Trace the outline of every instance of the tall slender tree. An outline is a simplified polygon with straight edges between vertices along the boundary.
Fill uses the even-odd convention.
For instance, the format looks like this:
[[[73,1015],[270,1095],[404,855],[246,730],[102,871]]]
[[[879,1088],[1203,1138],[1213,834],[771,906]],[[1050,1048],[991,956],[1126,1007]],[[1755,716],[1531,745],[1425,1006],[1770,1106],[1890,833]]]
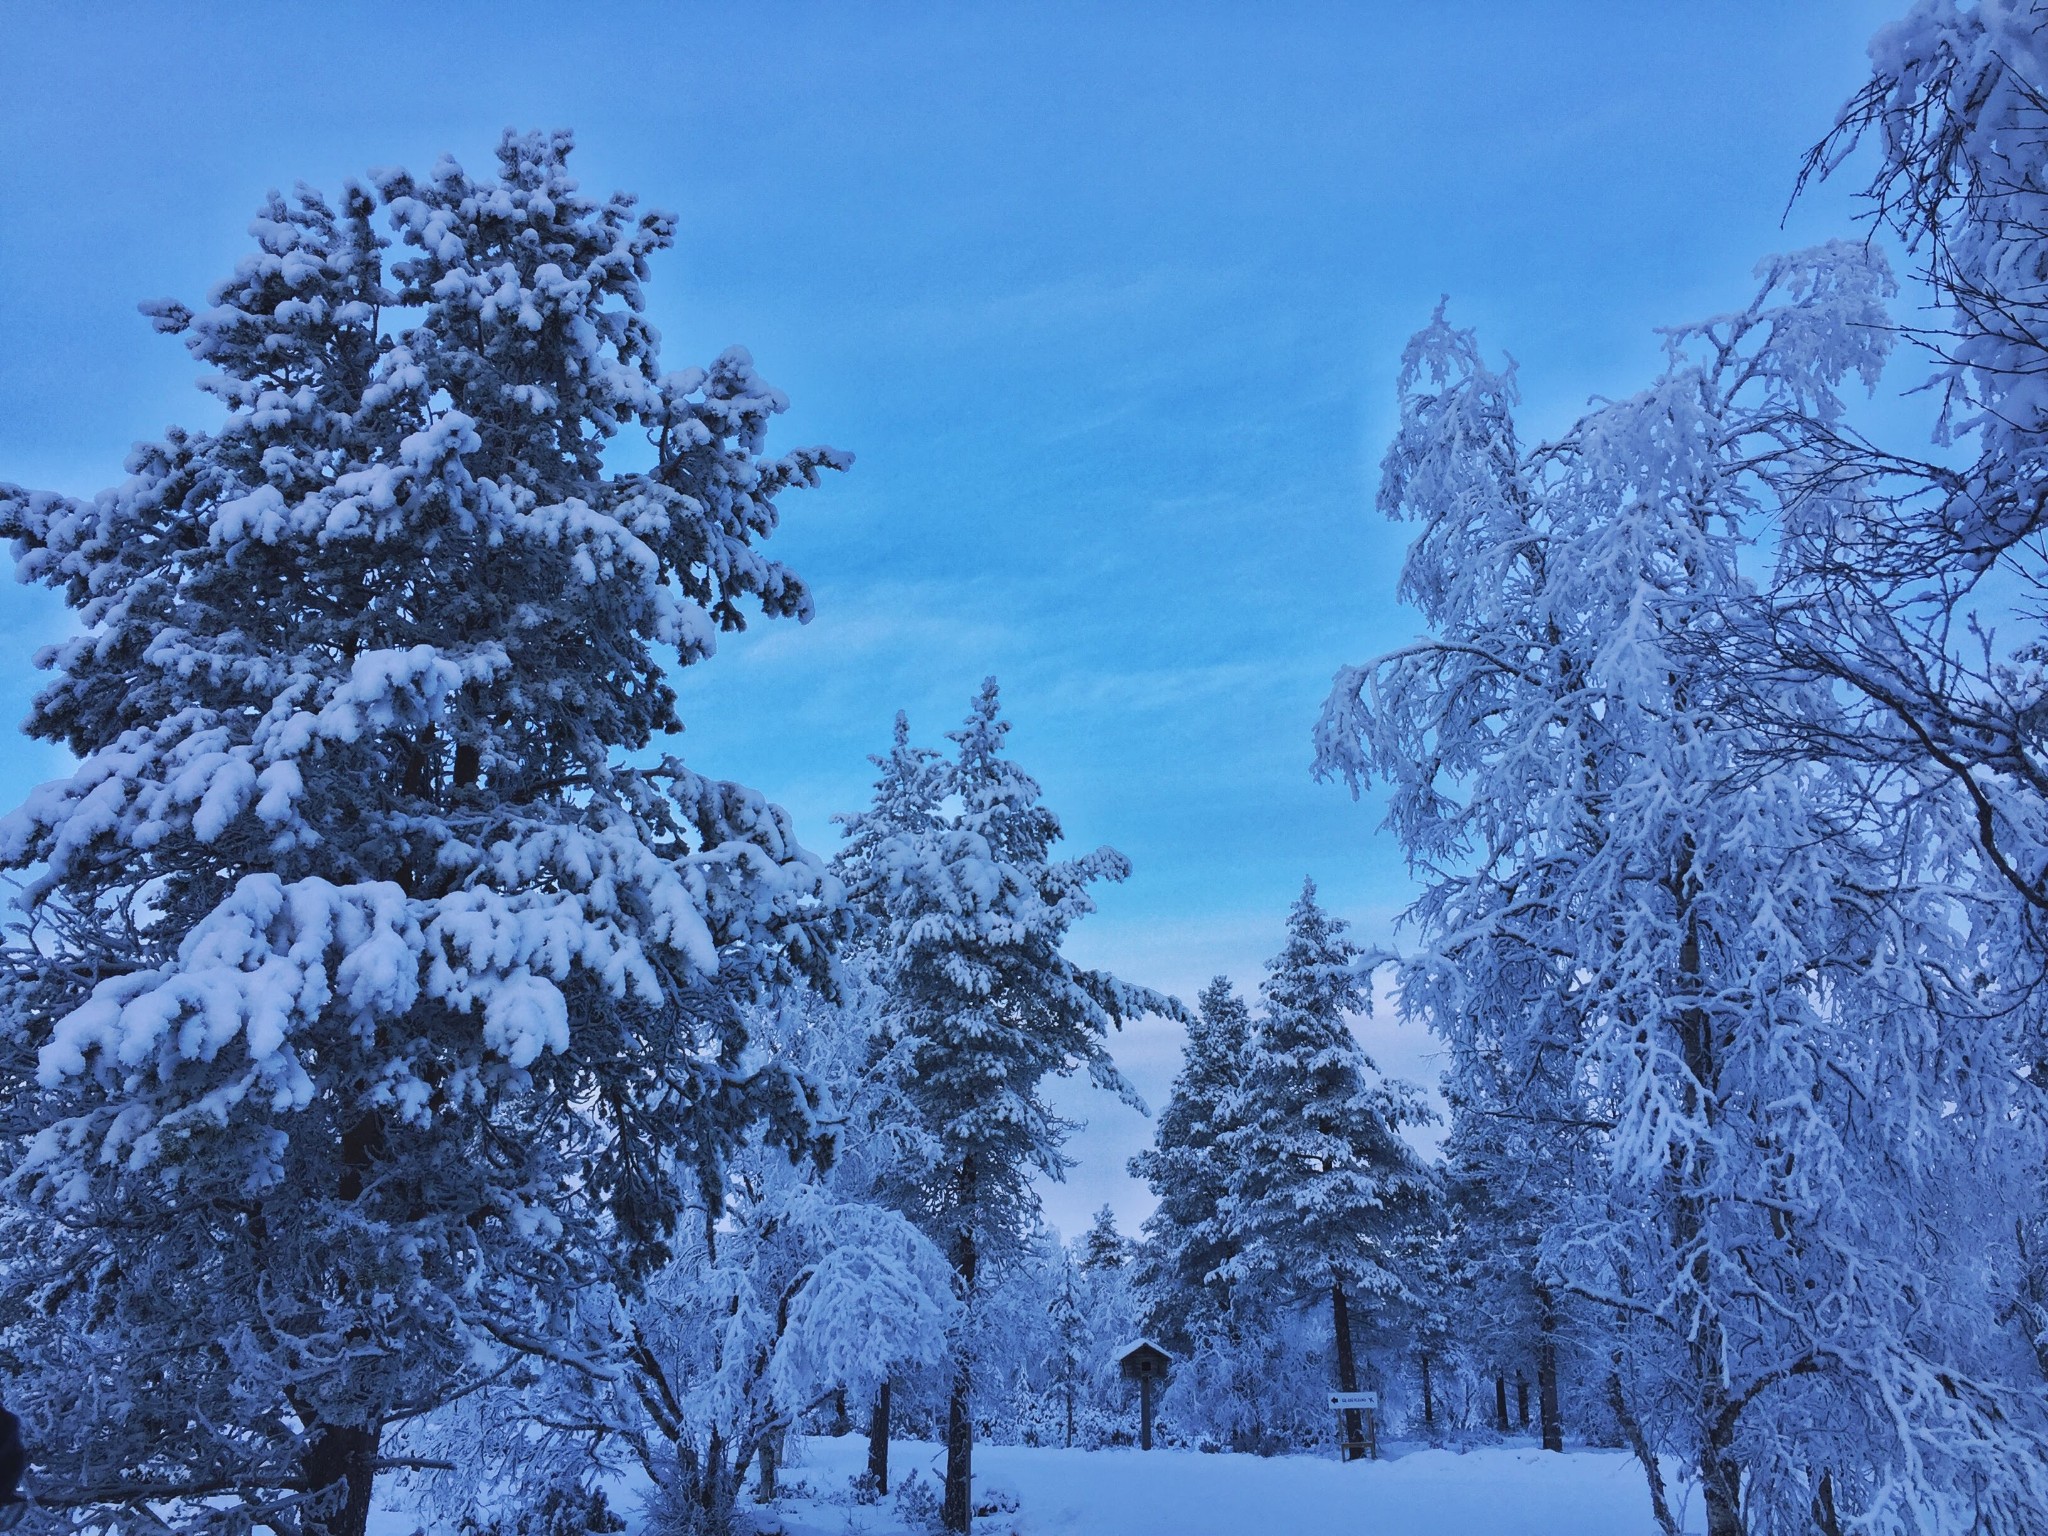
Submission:
[[[1062,1177],[1068,1162],[1060,1149],[1069,1128],[1042,1097],[1044,1078],[1085,1068],[1098,1086],[1140,1103],[1108,1055],[1106,1035],[1126,1019],[1151,1012],[1181,1015],[1175,1000],[1072,963],[1059,948],[1071,925],[1094,910],[1089,885],[1128,876],[1128,862],[1109,847],[1067,862],[1050,857],[1061,832],[1058,817],[1040,803],[1040,787],[1001,750],[1007,730],[993,678],[985,682],[943,765],[910,747],[901,718],[869,811],[845,819],[848,840],[838,866],[869,924],[867,943],[884,993],[886,1041],[904,1098],[930,1138],[927,1161],[909,1174],[903,1198],[951,1261],[970,1310],[988,1272],[1018,1253],[1039,1212],[1033,1176]],[[949,1410],[944,1518],[949,1529],[966,1532],[972,1519],[973,1359],[964,1348],[956,1361]]]
[[[705,660],[746,603],[802,620],[811,610],[802,581],[760,553],[783,493],[849,461],[824,448],[764,458],[765,429],[785,402],[736,350],[704,369],[663,373],[641,288],[674,220],[580,192],[567,169],[571,138],[506,135],[495,174],[381,172],[331,204],[310,190],[270,199],[253,226],[257,247],[201,308],[148,307],[205,365],[223,424],[136,449],[122,482],[91,500],[0,487],[0,527],[15,540],[20,573],[65,595],[79,631],[38,658],[51,675],[28,725],[81,760],[0,824],[0,859],[30,875],[0,1003],[7,1208],[0,1218],[0,1341],[53,1482],[102,1525],[151,1530],[168,1507],[192,1530],[268,1524],[361,1536],[388,1426],[474,1388],[524,1355],[605,1370],[579,1291],[658,1262],[683,1200],[716,1189],[722,1152],[764,1111],[808,1135],[802,1085],[751,1057],[738,1005],[768,977],[819,966],[832,886],[774,805],[666,759],[626,761],[679,725],[667,667]],[[648,438],[639,469],[607,469],[607,446],[628,430]]]
[[[1130,1173],[1146,1181],[1160,1202],[1142,1225],[1147,1241],[1139,1259],[1138,1285],[1146,1300],[1146,1323],[1171,1343],[1191,1350],[1196,1336],[1222,1327],[1228,1311],[1227,1283],[1220,1276],[1237,1249],[1224,1225],[1223,1204],[1231,1184],[1219,1141],[1228,1126],[1227,1113],[1242,1087],[1251,1014],[1226,977],[1218,976],[1203,990],[1188,1026],[1184,1060],[1156,1126],[1154,1145],[1131,1159]]]
[[[1223,1268],[1226,1276],[1293,1299],[1321,1298],[1330,1304],[1339,1391],[1359,1391],[1351,1313],[1354,1303],[1384,1304],[1405,1290],[1398,1258],[1405,1227],[1420,1217],[1431,1195],[1433,1179],[1399,1132],[1430,1117],[1412,1086],[1382,1077],[1351,1031],[1349,1017],[1368,1003],[1359,969],[1360,949],[1344,935],[1347,925],[1318,906],[1313,882],[1306,882],[1288,917],[1287,944],[1269,963],[1243,1069],[1243,1084],[1217,1145],[1230,1181],[1221,1209],[1235,1252]],[[1347,1453],[1362,1439],[1356,1410],[1347,1410]]]

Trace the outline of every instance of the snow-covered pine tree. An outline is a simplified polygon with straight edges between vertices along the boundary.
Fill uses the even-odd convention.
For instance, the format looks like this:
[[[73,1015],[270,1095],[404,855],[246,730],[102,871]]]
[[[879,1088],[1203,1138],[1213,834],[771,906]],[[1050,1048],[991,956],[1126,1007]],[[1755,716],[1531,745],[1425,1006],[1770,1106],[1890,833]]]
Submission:
[[[257,248],[198,310],[163,302],[149,311],[206,365],[223,424],[136,449],[122,483],[90,500],[5,488],[0,513],[24,577],[63,592],[80,632],[38,658],[53,673],[28,726],[82,760],[0,825],[0,857],[30,875],[3,1002],[7,1190],[0,1338],[54,1485],[102,1525],[158,1529],[144,1502],[195,1529],[281,1522],[360,1536],[386,1425],[471,1389],[524,1354],[600,1369],[608,1341],[580,1332],[577,1291],[657,1262],[685,1197],[715,1194],[721,1155],[764,1112],[808,1136],[802,1086],[777,1066],[756,1069],[736,1005],[771,975],[818,965],[834,887],[774,805],[666,760],[625,760],[678,727],[667,665],[702,661],[749,600],[771,615],[808,616],[804,584],[755,547],[776,528],[778,495],[849,461],[830,449],[763,457],[764,431],[786,402],[733,350],[705,370],[662,373],[640,286],[674,221],[581,193],[567,171],[570,136],[505,136],[495,174],[381,172],[333,206],[310,190],[271,199],[252,226]],[[643,468],[607,469],[609,443],[644,433]],[[404,249],[387,267],[380,215]]]
[[[1041,1097],[1044,1078],[1086,1068],[1097,1085],[1139,1103],[1107,1053],[1106,1035],[1126,1019],[1152,1012],[1181,1016],[1179,1004],[1165,996],[1076,965],[1060,952],[1067,929],[1094,909],[1088,886],[1128,876],[1128,862],[1109,847],[1065,862],[1050,857],[1062,831],[1035,782],[1001,751],[1007,730],[993,677],[985,682],[946,762],[937,765],[909,746],[901,719],[869,811],[844,818],[848,839],[836,866],[869,925],[864,942],[885,993],[887,1042],[903,1097],[931,1139],[929,1158],[903,1196],[952,1263],[971,1310],[984,1268],[1003,1264],[1031,1233],[1038,1209],[1033,1176],[1062,1177],[1065,1124]],[[971,1525],[973,1362],[964,1351],[956,1362],[949,1420],[944,1519],[952,1531]]]
[[[1555,445],[1524,455],[1513,430],[1513,379],[1486,369],[1471,336],[1435,319],[1403,358],[1400,428],[1386,458],[1381,507],[1419,524],[1401,582],[1433,636],[1339,677],[1317,732],[1320,768],[1391,784],[1390,821],[1427,885],[1412,914],[1423,944],[1400,970],[1400,1001],[1453,1047],[1453,1093],[1598,1142],[1598,1177],[1573,1186],[1544,1235],[1541,1266],[1615,1319],[1614,1406],[1668,1522],[1653,1445],[1681,1446],[1703,1488],[1710,1536],[1802,1531],[2026,1530],[2044,1501],[2039,1392],[2020,1389],[1992,1281],[2010,1244],[2009,1182],[2036,1155],[2001,988],[1979,972],[1987,920],[1973,869],[1924,797],[1847,773],[1840,761],[1757,756],[1740,720],[1761,701],[1778,717],[1834,718],[1827,691],[1739,664],[1753,596],[1741,573],[1744,523],[1809,492],[1817,466],[1799,452],[1800,421],[1839,419],[1845,378],[1874,379],[1886,341],[1882,260],[1864,247],[1839,244],[1764,262],[1755,301],[1736,313],[1667,333],[1668,371],[1643,394],[1596,408]]]
[[[1157,1124],[1153,1146],[1130,1159],[1130,1174],[1145,1180],[1160,1202],[1141,1226],[1146,1238],[1139,1262],[1138,1284],[1146,1302],[1146,1325],[1169,1344],[1191,1351],[1198,1336],[1222,1327],[1228,1308],[1227,1286],[1218,1275],[1235,1253],[1220,1209],[1231,1183],[1217,1143],[1226,1126],[1226,1110],[1242,1087],[1243,1066],[1251,1028],[1249,1011],[1226,977],[1218,976],[1201,993],[1187,1031],[1184,1059]]]
[[[1350,1030],[1349,1017],[1369,1003],[1359,976],[1359,948],[1344,935],[1348,925],[1321,909],[1309,880],[1289,912],[1286,945],[1270,962],[1246,1054],[1241,1088],[1216,1145],[1230,1179],[1223,1205],[1226,1230],[1236,1250],[1224,1267],[1224,1277],[1297,1302],[1326,1301],[1331,1309],[1339,1391],[1358,1391],[1351,1307],[1386,1303],[1404,1292],[1397,1257],[1405,1226],[1420,1217],[1432,1194],[1432,1176],[1400,1135],[1401,1127],[1425,1122],[1430,1112],[1413,1087],[1381,1076]],[[1356,1413],[1347,1414],[1347,1445],[1361,1439]]]
[[[1135,1257],[1135,1244],[1118,1229],[1113,1209],[1106,1202],[1094,1215],[1089,1229],[1081,1238],[1078,1262],[1084,1271],[1121,1270],[1130,1265]]]
[[[1070,1450],[1076,1443],[1082,1402],[1096,1362],[1091,1356],[1094,1331],[1090,1328],[1082,1278],[1071,1254],[1062,1253],[1059,1287],[1049,1308],[1053,1349],[1049,1363],[1051,1384],[1058,1401],[1060,1416],[1060,1444]]]

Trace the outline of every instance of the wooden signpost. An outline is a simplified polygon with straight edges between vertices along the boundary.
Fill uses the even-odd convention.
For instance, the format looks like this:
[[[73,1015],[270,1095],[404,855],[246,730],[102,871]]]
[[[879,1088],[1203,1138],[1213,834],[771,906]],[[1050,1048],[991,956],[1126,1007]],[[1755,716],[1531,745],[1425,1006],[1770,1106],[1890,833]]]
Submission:
[[[1117,1350],[1116,1358],[1123,1376],[1139,1381],[1141,1398],[1141,1450],[1152,1449],[1153,1391],[1155,1382],[1164,1380],[1171,1357],[1160,1347],[1149,1340],[1138,1339]]]
[[[1339,1416],[1339,1454],[1342,1459],[1376,1459],[1376,1412],[1378,1405],[1378,1393],[1371,1391],[1354,1392],[1331,1392],[1328,1398],[1330,1406]]]

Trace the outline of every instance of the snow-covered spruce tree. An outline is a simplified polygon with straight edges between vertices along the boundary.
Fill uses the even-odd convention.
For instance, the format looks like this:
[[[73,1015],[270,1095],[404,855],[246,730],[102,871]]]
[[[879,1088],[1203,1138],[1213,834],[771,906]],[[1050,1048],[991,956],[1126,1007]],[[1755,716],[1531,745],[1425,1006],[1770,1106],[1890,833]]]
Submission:
[[[657,1261],[688,1190],[715,1192],[722,1152],[764,1112],[807,1135],[802,1087],[778,1067],[750,1070],[737,1003],[772,975],[818,965],[834,887],[773,805],[668,759],[633,767],[624,758],[679,727],[666,666],[703,660],[749,600],[771,615],[808,616],[803,583],[755,548],[776,527],[778,495],[849,461],[823,448],[764,458],[764,429],[785,403],[735,350],[706,370],[663,374],[640,288],[674,221],[580,193],[566,170],[571,138],[506,135],[490,178],[443,160],[426,179],[384,171],[331,205],[311,190],[271,199],[252,227],[257,247],[199,310],[162,302],[149,311],[205,364],[224,422],[136,449],[123,482],[89,501],[5,488],[0,513],[24,577],[63,592],[80,632],[38,659],[53,673],[28,726],[82,760],[0,825],[0,857],[30,876],[4,990],[6,1230],[0,1345],[42,1452],[44,1487],[104,1525],[246,1530],[245,1521],[361,1533],[386,1427],[473,1388],[527,1353],[599,1369],[606,1341],[575,1332],[577,1290]],[[644,432],[646,468],[608,470],[607,444]]]
[[[1062,1254],[1059,1287],[1048,1309],[1053,1347],[1049,1359],[1049,1385],[1055,1397],[1059,1416],[1059,1444],[1068,1449],[1074,1448],[1080,1429],[1081,1408],[1092,1373],[1094,1331],[1091,1327],[1084,1280],[1071,1254]]]
[[[1317,732],[1321,770],[1391,785],[1390,822],[1427,886],[1411,915],[1423,943],[1399,969],[1401,1003],[1452,1045],[1454,1090],[1598,1143],[1598,1168],[1548,1225],[1539,1264],[1587,1303],[1611,1311],[1624,1350],[1611,1383],[1615,1411],[1661,1494],[1652,1444],[1680,1447],[1701,1481],[1712,1532],[2025,1530],[2044,1501],[2039,1395],[2013,1388],[2012,1342],[1987,1281],[2012,1228],[2003,1190],[2034,1155],[2002,1012],[1981,1006],[1981,907],[1942,820],[1905,795],[1869,814],[1882,788],[1829,760],[1757,759],[1736,716],[1771,689],[1776,711],[1825,720],[1835,705],[1826,691],[1731,665],[1753,596],[1741,572],[1742,530],[1810,481],[1797,424],[1841,415],[1834,391],[1847,376],[1874,378],[1885,347],[1882,262],[1864,248],[1838,244],[1764,263],[1758,297],[1742,311],[1669,334],[1668,371],[1645,393],[1594,410],[1557,444],[1524,455],[1513,430],[1513,379],[1485,369],[1471,336],[1435,319],[1403,358],[1400,428],[1386,458],[1381,507],[1419,524],[1401,582],[1432,637],[1339,677]]]
[[[907,1172],[900,1199],[949,1257],[971,1312],[985,1269],[998,1268],[1020,1250],[1038,1212],[1033,1176],[1061,1177],[1067,1164],[1060,1146],[1068,1128],[1040,1095],[1044,1078],[1085,1067],[1098,1085],[1138,1104],[1105,1048],[1107,1031],[1147,1012],[1183,1015],[1175,1000],[1070,962],[1059,948],[1068,928],[1094,909],[1087,888],[1097,880],[1126,878],[1129,863],[1111,848],[1061,862],[1050,857],[1061,826],[1032,779],[1005,756],[997,687],[992,677],[984,684],[946,762],[910,747],[901,717],[869,811],[844,818],[847,842],[835,866],[869,925],[863,942],[886,996],[886,1042],[903,1098],[930,1139],[927,1163]],[[974,1361],[966,1350],[957,1358],[949,1414],[944,1520],[956,1532],[970,1527]]]
[[[1121,1270],[1131,1265],[1135,1256],[1135,1244],[1118,1229],[1113,1209],[1106,1202],[1094,1215],[1089,1229],[1079,1241],[1078,1263],[1084,1271]]]
[[[1223,1225],[1222,1205],[1230,1180],[1216,1144],[1225,1127],[1225,1111],[1239,1091],[1250,1030],[1250,1013],[1226,977],[1218,976],[1201,993],[1188,1030],[1183,1064],[1158,1120],[1153,1147],[1131,1158],[1130,1174],[1145,1180],[1160,1202],[1142,1225],[1146,1240],[1140,1256],[1137,1284],[1145,1299],[1145,1324],[1171,1346],[1191,1352],[1197,1338],[1225,1327],[1229,1294],[1219,1273],[1236,1251]]]
[[[1382,1077],[1350,1031],[1349,1016],[1367,1007],[1356,945],[1345,936],[1346,924],[1323,911],[1307,881],[1288,915],[1287,944],[1269,963],[1244,1062],[1242,1086],[1228,1113],[1229,1126],[1214,1144],[1230,1179],[1221,1210],[1234,1253],[1222,1269],[1225,1278],[1295,1302],[1325,1301],[1331,1310],[1339,1391],[1358,1391],[1351,1307],[1384,1305],[1404,1293],[1396,1256],[1406,1227],[1420,1217],[1432,1195],[1431,1175],[1400,1135],[1401,1127],[1424,1122],[1430,1113],[1412,1086]],[[1347,1444],[1359,1441],[1361,1433],[1355,1412],[1347,1414]]]

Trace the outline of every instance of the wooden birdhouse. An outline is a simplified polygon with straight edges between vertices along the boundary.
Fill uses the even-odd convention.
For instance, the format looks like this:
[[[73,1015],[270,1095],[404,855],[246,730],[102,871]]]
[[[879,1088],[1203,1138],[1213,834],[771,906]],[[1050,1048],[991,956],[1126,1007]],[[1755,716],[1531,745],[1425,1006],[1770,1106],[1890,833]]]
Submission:
[[[1153,1396],[1155,1384],[1164,1380],[1172,1359],[1165,1350],[1150,1340],[1140,1338],[1120,1347],[1115,1356],[1122,1375],[1139,1383],[1141,1403],[1141,1449],[1152,1449]]]

